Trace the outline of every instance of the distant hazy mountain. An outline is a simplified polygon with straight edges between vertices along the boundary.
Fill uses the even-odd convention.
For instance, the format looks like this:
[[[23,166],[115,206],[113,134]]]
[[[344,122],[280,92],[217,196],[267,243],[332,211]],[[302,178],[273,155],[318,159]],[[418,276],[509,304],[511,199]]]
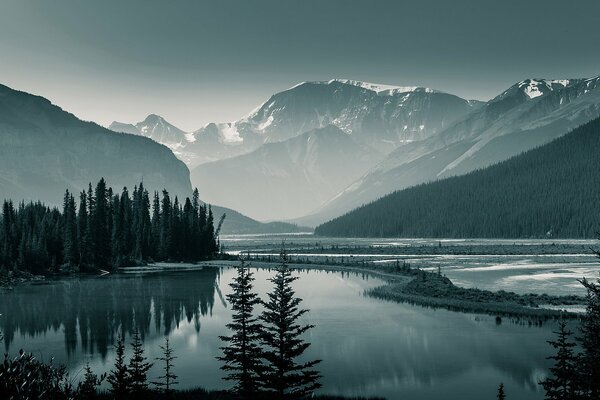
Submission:
[[[176,156],[187,164],[193,164],[194,155],[185,150],[186,146],[190,143],[194,141],[193,135],[185,132],[166,121],[163,117],[154,114],[150,114],[142,121],[135,124],[124,123],[115,121],[110,124],[109,129],[116,132],[121,132],[144,136],[149,138],[168,147],[174,152]]]
[[[248,154],[198,166],[192,172],[192,182],[203,189],[203,195],[206,201],[230,207],[263,220],[287,218],[294,215],[301,216],[318,206],[345,187],[381,159],[384,155],[373,148],[356,142],[353,137],[333,125],[313,130],[282,142],[268,143]]]
[[[282,222],[271,222],[265,223],[257,221],[242,214],[234,210],[227,208],[213,205],[212,208],[216,222],[217,223],[223,214],[227,214],[222,227],[220,234],[264,234],[287,233],[305,233],[312,232],[312,228],[302,227],[294,224]]]
[[[131,187],[143,180],[146,187],[151,190],[161,190],[165,188],[175,195],[191,195],[189,172],[184,163],[177,159],[169,149],[147,138],[114,132],[89,122],[82,121],[52,104],[47,99],[11,89],[0,84],[0,199],[11,198],[16,201],[23,199],[41,200],[51,204],[61,204],[65,188],[77,193],[82,189],[104,177],[113,188]]]
[[[513,238],[534,237],[591,238],[596,237],[600,220],[600,158],[597,153],[600,148],[600,119],[595,119],[554,141],[495,165],[463,175],[416,186],[393,193],[324,224],[315,229],[317,234],[331,236],[370,237],[466,237]]]
[[[374,200],[391,192],[417,184],[449,176],[462,174],[487,166],[548,142],[600,115],[600,77],[585,79],[555,80],[528,79],[514,85],[478,109],[473,111],[438,134],[421,141],[398,147],[378,165],[352,184],[312,215],[298,220],[301,224],[314,225],[342,214],[356,207]]]

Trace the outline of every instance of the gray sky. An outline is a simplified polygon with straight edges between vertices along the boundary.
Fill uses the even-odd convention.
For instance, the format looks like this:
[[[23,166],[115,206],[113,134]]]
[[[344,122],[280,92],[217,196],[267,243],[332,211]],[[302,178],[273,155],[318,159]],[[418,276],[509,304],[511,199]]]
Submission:
[[[410,1],[346,0],[214,0],[210,1],[108,0],[99,1],[65,0],[0,0],[0,83],[46,97],[81,118],[107,125],[113,120],[136,123],[150,113],[159,114],[184,130],[193,131],[208,122],[233,121],[246,114],[272,94],[305,80],[326,80],[336,77],[390,84],[427,86],[470,98],[486,100],[517,81],[529,77],[567,78],[600,75],[600,0],[555,1],[551,0],[414,0]]]

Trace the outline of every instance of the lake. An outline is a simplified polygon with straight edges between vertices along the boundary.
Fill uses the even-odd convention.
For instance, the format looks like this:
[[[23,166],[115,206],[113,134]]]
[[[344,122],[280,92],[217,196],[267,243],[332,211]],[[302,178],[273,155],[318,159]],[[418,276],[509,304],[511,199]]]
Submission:
[[[415,399],[437,399],[494,398],[498,384],[503,381],[510,399],[543,399],[543,394],[536,382],[544,377],[549,365],[547,358],[553,351],[545,342],[552,337],[553,323],[539,327],[515,324],[507,321],[497,324],[494,317],[436,310],[364,297],[364,290],[386,283],[381,279],[365,274],[302,270],[294,286],[305,307],[311,310],[303,321],[317,326],[305,336],[312,344],[306,355],[307,359],[322,358],[319,368],[323,375],[321,393]],[[225,298],[236,269],[203,267],[182,271],[175,270],[66,279],[0,291],[0,328],[5,334],[5,350],[14,355],[21,347],[47,360],[53,355],[57,361],[67,365],[72,376],[80,376],[82,368],[88,362],[97,373],[109,370],[114,362],[113,346],[117,333],[122,329],[129,333],[135,328],[142,332],[148,357],[152,359],[160,355],[158,349],[166,335],[170,338],[177,357],[175,368],[181,388],[202,386],[208,389],[228,388],[216,359],[220,352],[219,335],[228,334],[224,326],[232,316]],[[477,282],[486,283],[486,275],[500,282],[508,276],[528,275],[527,267],[514,274],[499,266],[486,273],[480,263],[465,262],[461,267],[455,260],[444,265],[444,271],[462,277],[465,284],[478,286]],[[270,289],[271,270],[254,270],[256,291],[263,297]],[[575,274],[587,269],[590,274],[597,272],[592,260],[576,260]],[[541,284],[536,288],[542,291],[552,287],[552,275],[547,287]],[[155,366],[151,375],[156,376],[161,371]],[[245,242],[240,248],[247,249],[253,246]],[[565,264],[569,259],[552,259]]]

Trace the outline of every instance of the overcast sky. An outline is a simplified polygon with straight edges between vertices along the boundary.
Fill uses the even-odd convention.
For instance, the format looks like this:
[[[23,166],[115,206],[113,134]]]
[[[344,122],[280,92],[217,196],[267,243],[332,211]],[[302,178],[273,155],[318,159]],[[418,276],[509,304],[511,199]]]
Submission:
[[[136,123],[150,113],[159,114],[186,131],[195,130],[206,123],[232,121],[246,114],[273,94],[302,81],[348,78],[388,84],[427,86],[469,98],[487,100],[515,82],[528,77],[568,78],[600,75],[600,1],[506,0],[445,0],[431,1],[272,0],[155,1],[0,0],[0,83],[45,97],[81,118],[107,125],[113,120]]]

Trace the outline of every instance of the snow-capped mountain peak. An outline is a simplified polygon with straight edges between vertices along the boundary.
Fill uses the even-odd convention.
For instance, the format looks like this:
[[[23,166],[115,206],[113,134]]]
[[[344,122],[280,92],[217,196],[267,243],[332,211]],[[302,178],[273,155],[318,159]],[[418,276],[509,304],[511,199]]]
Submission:
[[[500,100],[515,95],[525,95],[525,100],[532,100],[550,93],[554,91],[564,89],[580,83],[582,79],[550,79],[528,78],[517,83],[506,90],[494,100]]]
[[[326,81],[307,81],[296,84],[287,90],[292,90],[300,86],[307,84],[315,84],[330,85],[335,83],[339,83],[358,87],[384,95],[393,95],[399,93],[419,92],[430,93],[441,93],[440,91],[429,88],[416,86],[402,86],[383,84],[347,79],[336,78]]]

